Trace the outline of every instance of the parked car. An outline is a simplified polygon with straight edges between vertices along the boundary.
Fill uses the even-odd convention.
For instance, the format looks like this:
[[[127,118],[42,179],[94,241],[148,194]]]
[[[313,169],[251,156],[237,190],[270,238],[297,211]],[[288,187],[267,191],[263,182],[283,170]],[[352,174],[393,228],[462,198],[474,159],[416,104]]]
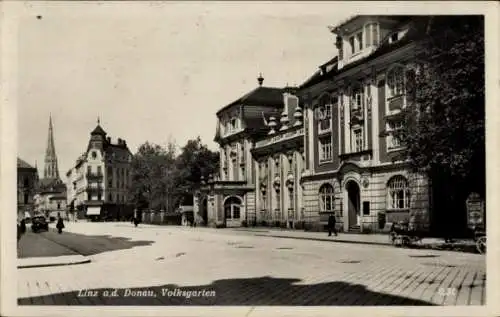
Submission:
[[[42,230],[48,231],[49,227],[46,219],[45,216],[41,215],[37,215],[32,218],[32,225],[31,227],[33,232],[38,232]]]

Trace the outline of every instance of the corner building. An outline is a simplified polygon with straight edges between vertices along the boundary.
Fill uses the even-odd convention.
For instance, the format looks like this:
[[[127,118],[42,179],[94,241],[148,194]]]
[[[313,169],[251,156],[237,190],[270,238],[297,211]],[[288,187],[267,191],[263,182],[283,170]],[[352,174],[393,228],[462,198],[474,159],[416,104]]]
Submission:
[[[432,221],[430,183],[424,174],[412,173],[403,155],[403,148],[392,134],[402,126],[402,111],[412,100],[406,92],[407,81],[412,72],[419,71],[415,60],[415,43],[421,39],[422,32],[418,27],[418,18],[401,16],[356,16],[330,29],[336,38],[337,56],[319,66],[319,70],[298,88],[278,88],[262,87],[263,78],[259,77],[259,87],[218,111],[216,139],[220,146],[220,173],[206,183],[195,198],[195,214],[203,223],[230,226],[251,225],[277,226],[311,230],[324,230],[329,216],[334,215],[342,231],[373,232],[387,230],[393,222],[412,219],[426,231]]]
[[[131,183],[131,176],[130,167],[132,159],[132,155],[124,139],[118,138],[117,143],[112,143],[111,139],[103,129],[99,123],[90,134],[90,139],[86,150],[76,161],[75,165],[67,172],[68,204],[72,216],[82,219],[86,218],[95,221],[129,219],[133,214],[133,208],[129,203],[128,190]]]
[[[329,214],[334,214],[344,231],[354,231],[373,232],[385,229],[393,222],[412,218],[426,230],[430,224],[429,210],[429,183],[425,175],[411,173],[402,153],[403,148],[393,136],[394,131],[402,126],[401,112],[412,97],[406,94],[407,74],[416,70],[414,50],[419,34],[415,19],[395,16],[356,16],[331,29],[336,38],[337,57],[320,66],[320,70],[301,86],[300,96],[305,102],[306,135],[305,140],[306,172],[303,176],[305,217],[310,226],[325,227]]]

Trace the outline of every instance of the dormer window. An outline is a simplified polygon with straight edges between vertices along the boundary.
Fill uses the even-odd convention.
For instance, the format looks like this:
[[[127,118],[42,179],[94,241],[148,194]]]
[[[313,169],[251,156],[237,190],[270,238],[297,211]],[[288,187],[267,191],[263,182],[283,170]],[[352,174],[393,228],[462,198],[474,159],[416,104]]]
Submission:
[[[355,41],[354,37],[350,37],[352,38],[349,38],[349,45],[351,50],[350,54],[353,55],[355,52]]]
[[[361,32],[356,35],[357,45],[357,51],[359,51],[363,50],[363,32]]]

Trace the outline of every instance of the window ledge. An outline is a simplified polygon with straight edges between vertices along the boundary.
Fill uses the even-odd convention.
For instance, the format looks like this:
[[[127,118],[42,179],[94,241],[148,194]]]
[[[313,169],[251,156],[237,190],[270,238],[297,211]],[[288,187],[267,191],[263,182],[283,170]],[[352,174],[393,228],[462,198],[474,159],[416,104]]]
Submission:
[[[332,132],[332,129],[330,128],[326,129],[318,129],[318,135],[322,135],[327,134]]]
[[[399,152],[405,149],[405,147],[403,146],[395,148],[389,148],[387,149],[387,153],[398,152]]]
[[[402,212],[410,212],[410,209],[408,208],[404,208],[406,209],[386,209],[386,213]]]
[[[399,98],[405,97],[407,95],[404,93],[396,95],[395,95],[387,98],[387,101],[391,101]]]
[[[326,160],[319,160],[319,164],[318,165],[328,164],[329,163],[333,163],[333,158]]]
[[[350,157],[363,155],[370,154],[371,156],[372,152],[372,149],[367,149],[369,150],[357,151],[359,152],[344,153],[339,155],[339,157],[343,160],[350,158]]]

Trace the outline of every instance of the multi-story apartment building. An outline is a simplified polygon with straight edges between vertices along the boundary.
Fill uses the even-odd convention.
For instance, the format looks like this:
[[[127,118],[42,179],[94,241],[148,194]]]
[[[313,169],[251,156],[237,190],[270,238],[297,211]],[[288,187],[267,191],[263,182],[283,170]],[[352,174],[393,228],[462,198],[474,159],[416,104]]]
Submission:
[[[34,211],[34,196],[36,191],[38,180],[38,173],[37,168],[32,166],[23,160],[17,157],[17,209],[18,219],[22,219],[28,216],[32,218]]]
[[[415,56],[415,43],[421,35],[417,27],[415,18],[395,16],[356,16],[330,29],[336,38],[337,56],[320,66],[318,71],[297,89],[283,89],[262,87],[262,77],[258,88],[219,111],[216,139],[220,146],[221,173],[206,184],[197,198],[195,212],[208,222],[237,226],[245,219],[248,223],[279,222],[281,226],[294,227],[300,223],[310,228],[323,229],[330,214],[335,216],[343,230],[378,231],[388,227],[392,222],[413,217],[426,228],[430,222],[430,197],[429,182],[424,175],[411,172],[403,156],[403,149],[393,134],[402,124],[401,112],[411,100],[406,90],[408,74],[416,71]]]
[[[68,201],[69,209],[77,212],[79,218],[90,218],[94,220],[105,219],[124,219],[130,217],[133,213],[133,209],[128,203],[127,193],[131,182],[130,166],[132,159],[132,155],[124,139],[119,138],[117,143],[112,143],[110,138],[100,125],[98,120],[98,126],[93,130],[86,150],[77,160],[74,166],[66,174],[68,182]]]

